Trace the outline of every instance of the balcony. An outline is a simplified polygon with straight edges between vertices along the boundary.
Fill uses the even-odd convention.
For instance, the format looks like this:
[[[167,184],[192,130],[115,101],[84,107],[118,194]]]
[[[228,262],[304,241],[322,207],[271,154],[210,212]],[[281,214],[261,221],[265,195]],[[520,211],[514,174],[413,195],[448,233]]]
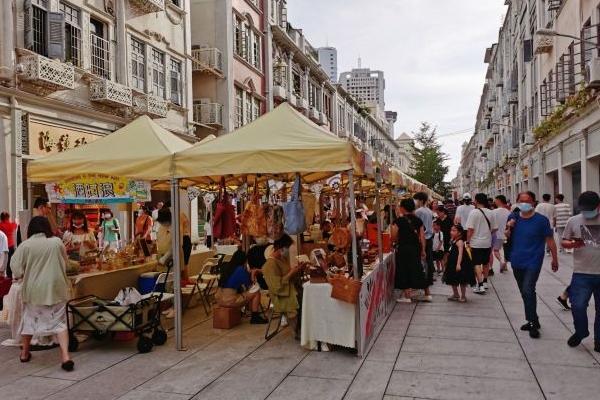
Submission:
[[[32,53],[24,56],[20,58],[20,62],[23,68],[21,79],[31,82],[36,85],[52,90],[58,90],[73,89],[75,82],[75,73],[74,66],[58,61],[52,60],[41,55]]]
[[[279,100],[285,100],[287,97],[287,92],[286,88],[282,85],[277,83],[275,83],[273,87],[273,95],[274,99]]]
[[[534,40],[534,54],[540,54],[549,53],[552,51],[554,43],[554,38],[551,36],[539,35],[535,35]]]
[[[309,118],[316,122],[318,122],[320,118],[320,111],[315,108],[316,107],[311,106],[308,114]]]
[[[198,49],[192,49],[192,71],[205,72],[210,73],[220,78],[224,78],[223,69],[223,59],[221,51],[216,48],[200,48]]]
[[[194,121],[200,124],[207,125],[222,127],[223,125],[223,106],[218,103],[198,103],[193,105],[193,117]]]
[[[133,102],[134,112],[138,114],[145,114],[153,117],[157,117],[162,118],[166,117],[168,110],[168,103],[165,99],[149,94],[136,94],[133,98]]]
[[[298,109],[305,110],[309,109],[309,105],[308,100],[300,96],[296,96],[296,106]]]
[[[329,122],[327,115],[324,113],[320,113],[319,119],[318,123],[321,125],[327,125]]]
[[[156,12],[163,11],[165,7],[165,0],[130,0],[131,3],[137,8],[145,13],[151,13]]]
[[[96,102],[115,107],[124,107],[122,106],[131,107],[133,104],[133,97],[131,88],[119,84],[106,79],[95,79],[90,84],[90,100]]]
[[[290,96],[289,100],[289,104],[294,107],[297,107],[297,105],[299,101],[299,97],[296,95],[292,93]]]

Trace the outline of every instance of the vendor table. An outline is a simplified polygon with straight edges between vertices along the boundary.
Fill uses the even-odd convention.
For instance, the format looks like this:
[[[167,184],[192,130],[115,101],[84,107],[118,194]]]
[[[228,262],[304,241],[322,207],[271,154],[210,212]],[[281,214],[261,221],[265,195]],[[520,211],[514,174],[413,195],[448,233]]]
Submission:
[[[140,274],[151,271],[155,271],[158,265],[156,261],[152,261],[146,263],[109,271],[99,271],[86,273],[70,276],[71,290],[72,299],[92,294],[100,298],[107,299],[114,299],[120,290],[125,287],[137,287]]]
[[[216,245],[215,248],[217,253],[219,254],[232,255],[239,249],[239,245]]]
[[[373,270],[365,270],[358,304],[354,305],[331,298],[332,286],[328,283],[313,284],[309,282],[304,285],[302,309],[301,345],[309,349],[317,349],[317,342],[323,342],[351,348],[358,348],[360,355],[365,355],[393,309],[394,301],[393,295],[395,270],[394,253],[386,253],[382,263],[376,262]],[[358,328],[356,324],[357,315],[360,323]]]

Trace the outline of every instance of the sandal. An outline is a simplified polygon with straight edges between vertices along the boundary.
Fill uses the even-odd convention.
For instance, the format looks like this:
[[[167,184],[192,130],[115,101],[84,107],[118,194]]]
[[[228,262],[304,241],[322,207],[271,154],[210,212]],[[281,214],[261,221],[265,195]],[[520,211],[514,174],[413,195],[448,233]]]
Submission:
[[[466,303],[467,301],[467,299],[465,298],[459,298],[457,301],[461,303]]]
[[[22,359],[24,358],[19,357],[21,363],[26,363],[30,361],[32,357],[32,356],[31,352],[29,352],[26,358]]]
[[[446,299],[449,301],[459,301],[460,298],[455,296],[451,296]]]

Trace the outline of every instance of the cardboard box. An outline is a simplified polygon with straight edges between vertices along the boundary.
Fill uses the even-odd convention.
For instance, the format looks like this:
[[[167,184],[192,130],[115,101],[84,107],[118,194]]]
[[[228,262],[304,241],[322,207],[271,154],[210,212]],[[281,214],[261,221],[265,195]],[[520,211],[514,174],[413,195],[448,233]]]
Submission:
[[[241,308],[225,307],[215,306],[213,309],[213,328],[218,329],[230,329],[240,324],[241,320]]]

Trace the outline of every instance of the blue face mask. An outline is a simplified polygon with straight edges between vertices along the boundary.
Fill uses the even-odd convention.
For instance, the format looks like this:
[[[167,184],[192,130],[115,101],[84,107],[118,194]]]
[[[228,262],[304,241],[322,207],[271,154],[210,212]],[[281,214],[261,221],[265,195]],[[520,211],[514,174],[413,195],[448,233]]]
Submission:
[[[518,203],[517,206],[521,212],[527,213],[533,210],[533,206],[529,203]]]
[[[596,210],[586,211],[581,211],[581,213],[585,219],[593,219],[597,217],[599,212],[598,213],[598,209],[594,209]]]

